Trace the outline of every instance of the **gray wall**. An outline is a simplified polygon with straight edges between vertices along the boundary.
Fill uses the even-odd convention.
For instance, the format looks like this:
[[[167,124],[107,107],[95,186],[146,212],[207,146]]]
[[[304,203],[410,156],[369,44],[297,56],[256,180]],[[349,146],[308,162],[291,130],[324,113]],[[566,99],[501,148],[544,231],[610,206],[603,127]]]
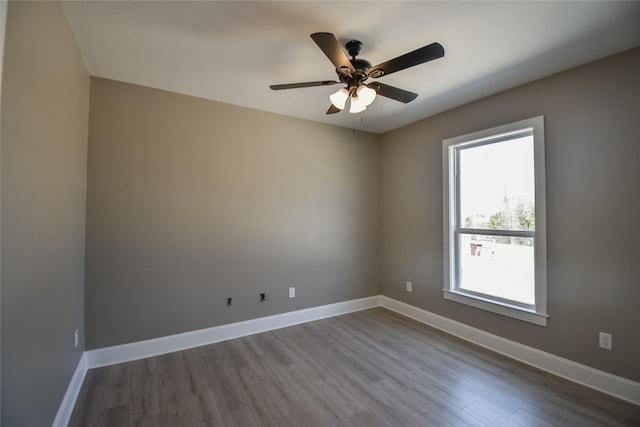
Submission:
[[[640,381],[640,343],[638,329],[640,322],[640,191],[640,49],[636,49],[519,87],[461,107],[383,135],[381,139],[381,187],[380,200],[381,278],[383,294],[472,326],[635,381]],[[490,313],[443,299],[443,229],[441,144],[443,139],[531,117],[545,115],[548,246],[548,311],[551,317],[546,328]],[[613,333],[613,351],[598,349],[598,331]],[[413,281],[413,293],[404,292],[404,282]]]
[[[2,79],[2,74],[4,54],[4,43],[6,31],[6,24],[7,2],[0,2],[0,95],[1,97]],[[2,288],[1,281],[1,243],[0,246],[0,312],[1,314],[1,297],[2,293],[1,288]],[[0,388],[0,426],[2,421],[1,387]],[[0,367],[2,364],[1,358],[2,353],[1,348],[1,337],[0,339]],[[1,316],[0,314],[0,336],[1,336]],[[2,383],[1,372],[0,368],[0,384]],[[1,122],[1,106],[0,108],[0,124]],[[0,133],[0,148],[1,146],[1,131]],[[1,221],[1,207],[0,209],[0,223]],[[1,158],[1,147],[0,149],[0,160]],[[1,196],[0,198],[0,207],[1,205]],[[1,240],[1,231],[0,233],[0,242]]]
[[[50,426],[82,353],[85,220],[87,134],[88,130],[89,80],[77,47],[58,3],[11,2],[8,13],[2,89],[1,158],[2,186],[1,241],[2,263],[1,333],[2,365],[2,426]],[[78,349],[74,349],[74,332],[80,330],[81,341]]]
[[[639,348],[635,328],[640,322],[640,286],[639,231],[634,225],[640,215],[639,120],[640,49],[631,51],[526,85],[379,136],[347,130],[99,78],[92,78],[89,119],[89,80],[58,3],[21,3],[9,5],[2,88],[1,173],[1,297],[2,424],[9,426],[50,425],[84,347],[82,326],[86,325],[88,350],[382,293],[470,325],[639,382]],[[549,280],[549,327],[543,328],[443,300],[441,139],[541,114],[546,116]],[[614,351],[597,349],[597,331],[614,334]],[[87,133],[89,133],[86,252],[84,264]],[[80,328],[80,348],[73,348],[73,331]],[[297,286],[297,298],[287,299],[287,287]],[[266,305],[257,302],[259,291],[271,296]],[[406,279],[414,282],[414,293],[403,292]],[[227,295],[235,299],[231,309],[223,305]]]
[[[86,277],[86,307],[87,349],[94,349],[378,294],[378,136],[257,111],[193,97],[92,77],[88,166]],[[288,299],[288,287],[296,286],[296,299]],[[268,293],[268,303],[258,303],[259,292]],[[225,307],[225,297],[233,297],[233,307]]]

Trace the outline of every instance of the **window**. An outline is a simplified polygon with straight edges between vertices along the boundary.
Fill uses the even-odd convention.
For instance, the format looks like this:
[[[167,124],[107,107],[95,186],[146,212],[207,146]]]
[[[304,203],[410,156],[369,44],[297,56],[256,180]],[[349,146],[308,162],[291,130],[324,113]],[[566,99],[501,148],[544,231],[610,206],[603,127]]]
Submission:
[[[544,152],[544,120],[542,116],[450,139],[443,140],[444,199],[444,239],[445,279],[444,298],[540,325],[546,326],[546,234]]]

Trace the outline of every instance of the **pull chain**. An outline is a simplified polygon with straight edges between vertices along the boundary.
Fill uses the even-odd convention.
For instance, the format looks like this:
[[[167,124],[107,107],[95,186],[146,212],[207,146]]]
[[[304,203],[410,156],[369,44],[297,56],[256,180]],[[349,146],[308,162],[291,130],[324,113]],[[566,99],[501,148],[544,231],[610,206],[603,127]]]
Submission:
[[[354,136],[356,131],[355,126],[355,116],[353,119],[352,132],[352,133]],[[363,121],[363,116],[360,116],[360,122],[362,125]]]

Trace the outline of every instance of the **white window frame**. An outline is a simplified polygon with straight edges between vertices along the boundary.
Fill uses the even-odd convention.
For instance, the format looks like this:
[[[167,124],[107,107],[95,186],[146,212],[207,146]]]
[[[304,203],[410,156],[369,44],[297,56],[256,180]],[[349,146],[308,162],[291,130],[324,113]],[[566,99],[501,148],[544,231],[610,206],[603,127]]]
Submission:
[[[544,116],[539,116],[528,119],[480,131],[443,140],[443,194],[444,230],[443,234],[444,252],[444,283],[443,297],[448,300],[468,305],[495,313],[543,326],[547,326],[547,309],[546,218]],[[533,306],[520,305],[488,296],[466,292],[458,287],[457,279],[458,275],[458,228],[464,228],[458,213],[459,206],[456,179],[456,163],[457,149],[466,146],[497,142],[517,136],[527,129],[531,129],[534,140],[535,201],[534,261],[535,265],[535,302]],[[477,230],[480,235],[487,230]]]

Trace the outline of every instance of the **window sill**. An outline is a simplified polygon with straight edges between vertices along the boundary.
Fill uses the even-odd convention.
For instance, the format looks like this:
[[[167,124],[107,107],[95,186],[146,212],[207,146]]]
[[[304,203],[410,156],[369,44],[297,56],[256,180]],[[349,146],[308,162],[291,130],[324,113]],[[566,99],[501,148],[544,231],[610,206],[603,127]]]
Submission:
[[[512,306],[506,304],[502,304],[483,299],[460,292],[443,289],[443,297],[448,300],[471,306],[502,315],[541,326],[546,327],[548,315],[524,309],[520,307]]]

